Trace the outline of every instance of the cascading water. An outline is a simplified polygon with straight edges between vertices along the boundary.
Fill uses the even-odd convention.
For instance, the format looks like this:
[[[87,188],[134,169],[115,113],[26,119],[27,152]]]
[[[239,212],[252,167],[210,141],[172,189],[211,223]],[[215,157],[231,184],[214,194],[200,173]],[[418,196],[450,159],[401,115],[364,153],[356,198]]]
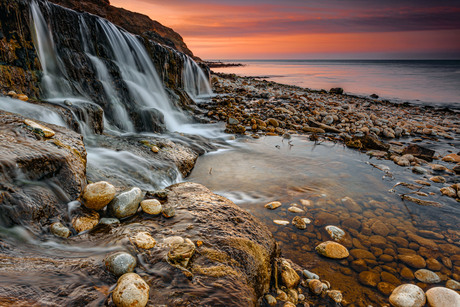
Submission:
[[[203,99],[211,97],[213,93],[210,84],[209,80],[206,76],[203,71],[194,60],[192,60],[188,55],[183,55],[182,57],[184,61],[184,66],[182,79],[183,79],[185,91],[189,94],[189,96],[197,102],[201,99]]]

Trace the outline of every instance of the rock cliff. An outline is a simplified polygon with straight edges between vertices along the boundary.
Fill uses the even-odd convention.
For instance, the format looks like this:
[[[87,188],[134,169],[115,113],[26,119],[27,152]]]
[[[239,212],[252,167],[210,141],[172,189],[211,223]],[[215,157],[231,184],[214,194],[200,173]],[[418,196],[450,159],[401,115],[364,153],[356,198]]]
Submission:
[[[108,0],[87,0],[83,1],[75,0],[52,0],[52,2],[77,11],[80,12],[88,12],[102,17],[134,34],[144,36],[149,39],[156,42],[173,48],[192,57],[193,57],[193,53],[187,46],[180,35],[172,29],[161,24],[145,15],[112,6]]]

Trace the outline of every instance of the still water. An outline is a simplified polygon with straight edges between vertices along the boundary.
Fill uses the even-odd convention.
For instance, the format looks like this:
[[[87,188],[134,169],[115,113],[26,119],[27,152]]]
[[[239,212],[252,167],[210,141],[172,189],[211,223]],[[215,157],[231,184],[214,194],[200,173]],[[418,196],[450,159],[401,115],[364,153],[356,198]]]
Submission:
[[[403,60],[233,60],[228,60],[229,63],[240,63],[245,66],[233,67],[213,68],[215,72],[232,73],[244,76],[254,76],[266,78],[272,81],[314,89],[329,89],[335,87],[342,87],[346,93],[367,96],[374,93],[385,99],[398,102],[407,102],[441,106],[446,106],[451,108],[460,109],[460,61],[452,60],[413,61]]]
[[[441,183],[419,188],[420,192],[429,193],[434,191],[435,195],[417,198],[434,200],[442,204],[440,208],[420,206],[410,202],[402,201],[400,195],[415,192],[401,185],[394,187],[398,182],[414,183],[417,179],[428,179],[412,173],[410,169],[397,166],[390,161],[376,159],[349,149],[340,144],[327,142],[316,144],[303,137],[295,137],[289,142],[278,137],[266,137],[259,140],[241,140],[224,149],[200,157],[191,175],[187,180],[204,184],[216,193],[227,197],[265,223],[280,243],[283,254],[331,283],[332,288],[342,290],[346,301],[382,305],[386,302],[385,296],[375,287],[364,286],[359,281],[359,273],[371,271],[379,276],[379,283],[389,281],[395,286],[409,281],[403,269],[408,267],[412,273],[417,270],[398,260],[398,256],[409,253],[420,255],[428,262],[435,259],[439,266],[432,269],[449,279],[454,275],[449,261],[460,249],[457,245],[460,238],[460,210],[455,200],[438,194]],[[313,248],[321,242],[331,240],[324,228],[329,225],[340,227],[347,234],[341,243],[349,249],[352,256],[345,261],[331,260],[318,255]],[[299,230],[291,222],[295,216],[307,217],[311,222],[305,230]],[[283,205],[275,210],[264,209],[264,204],[272,201],[280,201]],[[351,209],[343,201],[347,197],[353,199],[359,206]],[[287,210],[292,205],[305,211],[295,214]],[[273,220],[283,220],[290,223],[285,226],[274,224]],[[454,175],[442,174],[450,183],[456,179]],[[360,260],[363,254],[365,262]]]

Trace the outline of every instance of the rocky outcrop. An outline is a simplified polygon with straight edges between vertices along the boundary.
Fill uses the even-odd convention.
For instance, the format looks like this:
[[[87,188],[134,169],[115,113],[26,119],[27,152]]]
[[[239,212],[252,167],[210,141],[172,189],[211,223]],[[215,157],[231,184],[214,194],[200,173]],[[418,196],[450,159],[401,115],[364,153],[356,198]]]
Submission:
[[[0,176],[0,217],[2,226],[29,224],[35,226],[46,221],[51,217],[63,214],[66,210],[65,203],[78,198],[86,184],[86,152],[80,135],[74,132],[62,127],[45,123],[36,122],[55,132],[53,136],[47,137],[41,129],[32,127],[23,117],[0,110],[0,165],[1,169]]]
[[[142,14],[111,6],[109,0],[87,0],[83,1],[75,0],[52,0],[52,2],[80,12],[88,12],[104,18],[134,34],[143,36],[150,40],[175,49],[192,57],[193,57],[193,53],[187,46],[180,35],[172,29],[163,25],[156,21],[152,20],[147,16]]]
[[[39,65],[36,52],[32,42],[31,32],[28,23],[29,16],[28,13],[28,5],[23,1],[13,0],[15,1],[0,1],[0,93],[6,93],[12,89],[19,93],[25,94],[30,97],[38,97],[39,93],[38,83],[39,81]]]
[[[168,188],[167,200],[162,202],[165,207],[175,207],[176,213],[175,217],[169,218],[138,213],[118,226],[108,226],[100,225],[88,233],[71,237],[66,240],[73,245],[81,243],[110,247],[115,245],[127,251],[138,259],[138,264],[134,271],[150,286],[149,303],[173,306],[256,306],[263,295],[269,290],[273,267],[279,252],[273,237],[266,227],[256,220],[249,214],[228,200],[211,192],[203,186],[195,183],[181,183]],[[16,284],[3,284],[0,293],[0,303],[8,298],[16,302],[29,301],[31,305],[48,302],[52,305],[80,306],[105,301],[110,305],[112,298],[108,289],[116,283],[118,277],[108,271],[99,255],[95,254],[80,258],[77,253],[68,258],[51,254],[36,256],[41,253],[35,250],[33,256],[26,252],[14,257],[9,257],[13,251],[6,247],[11,245],[9,241],[1,242],[3,247],[0,251],[2,262],[1,272],[3,276],[14,276],[23,285],[29,274],[35,275],[44,270],[51,279],[46,283],[37,283],[32,281],[33,287],[26,287],[21,291],[15,291]],[[132,239],[137,234],[146,232],[158,243],[146,249],[138,247]],[[20,244],[16,249],[25,249]],[[65,278],[52,279],[59,275]],[[65,292],[73,295],[58,295]]]

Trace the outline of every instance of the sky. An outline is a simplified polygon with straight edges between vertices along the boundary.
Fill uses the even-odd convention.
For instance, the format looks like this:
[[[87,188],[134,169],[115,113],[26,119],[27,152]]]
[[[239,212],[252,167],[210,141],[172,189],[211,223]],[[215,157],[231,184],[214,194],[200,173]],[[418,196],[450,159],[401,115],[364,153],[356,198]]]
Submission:
[[[313,0],[199,0],[195,1],[179,0],[110,0],[112,5],[144,14],[179,33],[194,54],[204,59],[224,60],[229,59],[460,59],[460,0]]]

